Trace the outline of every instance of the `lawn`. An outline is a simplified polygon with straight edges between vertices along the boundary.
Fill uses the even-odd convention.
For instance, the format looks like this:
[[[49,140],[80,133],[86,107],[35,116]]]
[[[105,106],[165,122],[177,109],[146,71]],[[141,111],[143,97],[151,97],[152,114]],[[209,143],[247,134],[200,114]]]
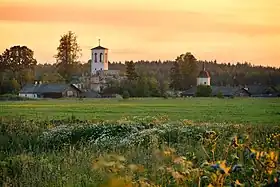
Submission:
[[[253,124],[277,124],[280,120],[280,99],[260,98],[244,98],[226,99],[208,98],[162,99],[146,98],[144,99],[130,99],[125,101],[116,99],[87,99],[81,100],[77,99],[69,100],[49,100],[4,102],[0,102],[0,116],[21,117],[27,119],[35,119],[39,120],[52,119],[60,119],[74,116],[82,120],[88,119],[107,120],[115,120],[126,116],[133,117],[161,116],[163,115],[172,120],[178,120],[187,119],[196,122],[207,122]]]

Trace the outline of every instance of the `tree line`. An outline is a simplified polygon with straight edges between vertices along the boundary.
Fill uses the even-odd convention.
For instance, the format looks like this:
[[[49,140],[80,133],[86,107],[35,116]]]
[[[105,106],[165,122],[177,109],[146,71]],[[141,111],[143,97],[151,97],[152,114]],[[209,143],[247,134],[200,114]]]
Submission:
[[[108,80],[107,88],[102,91],[105,93],[122,93],[126,90],[132,96],[162,96],[168,90],[185,90],[196,84],[196,78],[204,63],[207,71],[211,74],[211,85],[224,86],[251,85],[255,84],[260,85],[267,85],[280,86],[280,69],[274,67],[254,66],[248,62],[242,63],[220,63],[216,61],[207,61],[197,60],[195,56],[189,52],[178,56],[175,60],[163,61],[139,61],[109,62],[109,69],[117,70],[126,75],[126,79],[120,81],[112,80]],[[62,35],[57,48],[57,52],[54,56],[56,60],[54,64],[46,64],[38,63],[34,56],[34,52],[26,46],[14,46],[4,51],[0,56],[0,94],[7,93],[17,93],[20,88],[28,83],[33,83],[36,79],[43,82],[62,83],[70,83],[78,77],[90,74],[90,60],[85,63],[80,62],[81,50],[77,40],[77,36],[70,30],[67,34]]]

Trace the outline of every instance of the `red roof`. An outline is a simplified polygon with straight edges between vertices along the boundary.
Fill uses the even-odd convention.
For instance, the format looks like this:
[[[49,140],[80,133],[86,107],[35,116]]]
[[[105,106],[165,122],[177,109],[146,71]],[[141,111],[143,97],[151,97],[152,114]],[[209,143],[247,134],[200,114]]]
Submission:
[[[204,70],[200,71],[200,72],[198,76],[200,78],[210,78],[210,74],[205,70]]]

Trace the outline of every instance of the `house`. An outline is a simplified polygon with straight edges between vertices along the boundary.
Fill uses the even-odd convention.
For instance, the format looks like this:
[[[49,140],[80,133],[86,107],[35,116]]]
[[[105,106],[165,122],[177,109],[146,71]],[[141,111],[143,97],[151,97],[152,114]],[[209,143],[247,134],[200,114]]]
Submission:
[[[23,97],[34,98],[53,98],[72,97],[79,97],[82,92],[81,90],[72,84],[54,83],[39,83],[35,82],[35,84],[28,84],[23,87],[19,92],[19,96]]]

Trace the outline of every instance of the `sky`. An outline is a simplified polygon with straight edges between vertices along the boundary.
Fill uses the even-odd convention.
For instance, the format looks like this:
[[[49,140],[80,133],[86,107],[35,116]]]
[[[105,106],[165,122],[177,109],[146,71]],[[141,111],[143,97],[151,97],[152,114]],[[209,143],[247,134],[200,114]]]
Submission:
[[[55,63],[54,56],[61,36],[71,30],[77,35],[77,40],[82,49],[81,61],[86,61],[91,58],[90,49],[98,45],[98,38],[100,38],[102,46],[109,48],[109,61],[142,60],[173,60],[182,53],[190,52],[199,60],[216,60],[223,63],[249,62],[256,65],[273,66],[280,67],[280,0],[274,0],[183,0],[67,0],[0,0],[0,53],[15,45],[25,45],[34,51],[34,55],[39,63]]]

